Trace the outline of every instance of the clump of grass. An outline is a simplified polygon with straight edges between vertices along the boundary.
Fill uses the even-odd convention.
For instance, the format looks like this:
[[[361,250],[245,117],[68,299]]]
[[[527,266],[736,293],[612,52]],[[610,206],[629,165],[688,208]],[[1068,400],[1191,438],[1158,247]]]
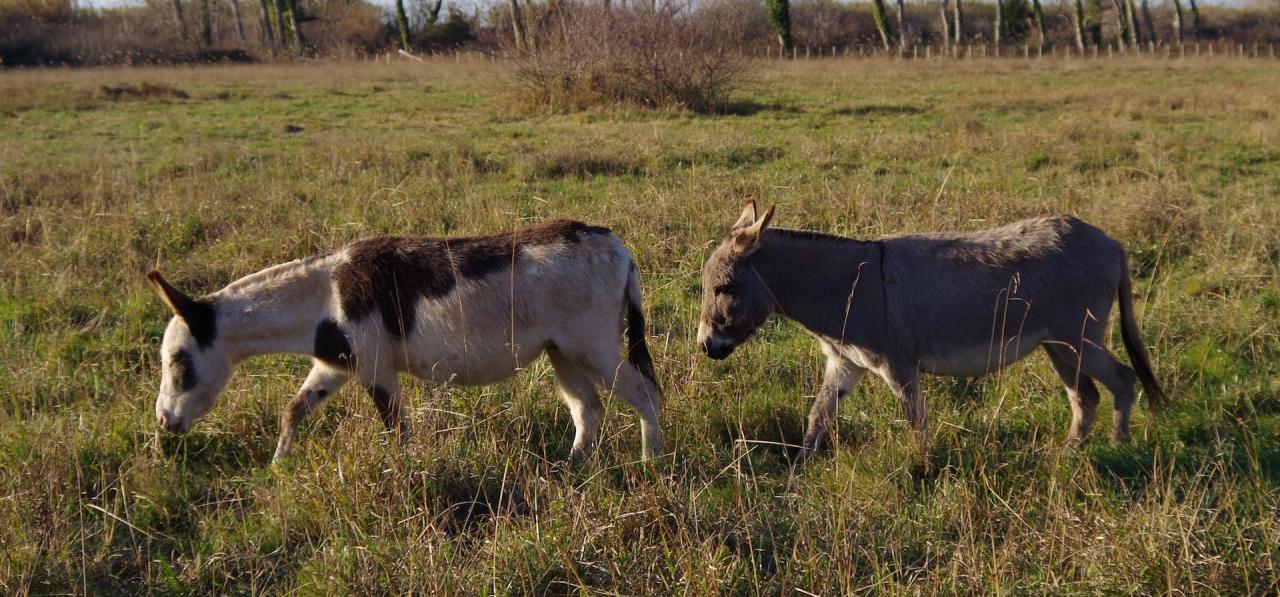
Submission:
[[[100,89],[101,95],[110,101],[159,99],[189,99],[189,94],[179,89],[166,85],[148,82],[144,82],[139,84],[114,86],[103,85]]]

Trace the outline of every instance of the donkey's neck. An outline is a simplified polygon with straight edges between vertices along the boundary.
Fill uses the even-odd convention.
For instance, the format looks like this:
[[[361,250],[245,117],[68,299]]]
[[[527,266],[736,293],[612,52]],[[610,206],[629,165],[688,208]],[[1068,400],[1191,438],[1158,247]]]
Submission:
[[[327,258],[313,258],[285,263],[247,276],[218,291],[213,297],[217,306],[217,338],[225,342],[235,361],[258,355],[276,353],[313,354],[317,324],[330,315],[332,266]]]
[[[779,312],[816,334],[842,342],[854,340],[860,333],[860,322],[867,322],[869,312],[881,309],[881,247],[879,243],[854,240],[822,234],[780,229],[766,231],[762,245],[751,258],[751,264],[766,286]]]

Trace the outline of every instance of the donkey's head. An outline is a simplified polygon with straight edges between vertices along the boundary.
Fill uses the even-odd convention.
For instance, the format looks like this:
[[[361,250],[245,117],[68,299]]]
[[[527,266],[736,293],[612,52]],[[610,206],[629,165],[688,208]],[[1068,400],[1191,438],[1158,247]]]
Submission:
[[[159,424],[169,432],[185,433],[213,407],[216,398],[232,376],[234,367],[226,348],[216,341],[217,313],[214,303],[207,299],[194,299],[170,285],[157,271],[150,271],[148,277],[161,297],[175,314],[165,332],[161,349],[162,377],[156,404],[156,414]]]
[[[773,311],[773,300],[763,282],[752,267],[752,256],[758,248],[763,234],[773,216],[775,207],[771,206],[758,218],[754,201],[748,201],[742,214],[729,233],[707,260],[703,269],[703,297],[698,332],[698,345],[703,352],[713,359],[724,359],[740,344],[746,341],[756,329],[766,321]]]

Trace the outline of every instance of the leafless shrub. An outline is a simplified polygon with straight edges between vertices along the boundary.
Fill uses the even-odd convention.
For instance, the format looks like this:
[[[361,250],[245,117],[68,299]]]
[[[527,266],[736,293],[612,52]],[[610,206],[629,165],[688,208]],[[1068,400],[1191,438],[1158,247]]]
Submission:
[[[730,93],[743,82],[749,65],[708,19],[702,19],[686,5],[606,7],[563,2],[537,35],[534,48],[524,53],[515,70],[522,100],[534,105],[556,109],[579,109],[600,105],[629,104],[656,107],[677,107],[703,112],[717,111],[727,105]]]

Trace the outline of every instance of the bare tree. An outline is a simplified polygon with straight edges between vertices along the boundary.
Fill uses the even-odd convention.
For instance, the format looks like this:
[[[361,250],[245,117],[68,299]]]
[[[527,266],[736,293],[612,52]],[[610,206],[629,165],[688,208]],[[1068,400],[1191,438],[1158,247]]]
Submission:
[[[289,24],[293,39],[294,46],[296,51],[301,52],[305,49],[305,40],[299,24],[299,13],[298,0],[286,0],[288,11]]]
[[[907,30],[905,24],[904,14],[905,10],[904,5],[904,0],[897,0],[897,8],[896,17],[898,30],[899,50],[900,55],[905,53],[907,41]]]
[[[173,3],[175,11],[175,18],[178,28],[181,40],[185,43],[189,40],[189,37],[184,16],[183,8],[180,0],[173,0]]]
[[[962,41],[964,20],[963,22],[962,0],[955,0],[954,22],[953,31],[955,44],[957,47],[961,45]]]
[[[1152,42],[1156,42],[1157,38],[1149,6],[1149,0],[1141,0],[1141,10],[1143,22],[1143,26],[1145,27],[1148,41]]]
[[[402,48],[405,52],[410,50],[410,37],[409,24],[403,0],[395,0],[396,20]]]
[[[1201,27],[1200,16],[1196,0],[1188,0],[1188,4],[1192,17],[1191,28],[1193,39],[1198,42],[1200,38],[1200,29]]]
[[[1084,29],[1094,47],[1099,47],[1102,43],[1102,12],[1103,14],[1102,0],[1087,0],[1085,16],[1085,25]]]
[[[1032,13],[1033,25],[1037,34],[1037,47],[1043,49],[1046,38],[1046,31],[1042,6],[1040,0],[1032,0],[1032,4],[1033,14]]]
[[[1085,37],[1084,33],[1085,25],[1085,16],[1083,0],[1074,0],[1072,15],[1072,19],[1074,31],[1075,43],[1077,50],[1083,53],[1085,49]]]
[[[999,52],[1003,32],[1005,28],[1004,0],[996,0],[996,9],[994,14],[993,33],[993,38],[997,56]]]
[[[1126,21],[1129,45],[1136,48],[1141,42],[1135,6],[1132,0],[1123,0],[1124,12],[1124,17]]]
[[[940,22],[941,28],[942,48],[945,53],[951,43],[951,37],[949,19],[949,0],[940,0]]]
[[[244,26],[242,21],[239,0],[230,0],[234,19],[237,36],[242,43],[247,41]]]
[[[1125,14],[1125,0],[1112,0],[1114,6],[1116,11],[1115,15],[1116,21],[1116,42],[1118,47],[1123,50],[1127,47],[1130,35]]]
[[[874,24],[881,38],[884,49],[888,52],[891,48],[891,40],[893,36],[888,20],[884,0],[872,0]]]
[[[283,15],[284,11],[283,0],[272,0],[272,4],[274,13],[275,21],[276,37],[281,47],[287,46],[287,40]]]
[[[261,28],[262,42],[274,55],[275,49],[274,33],[271,24],[270,11],[267,0],[259,0],[261,12]]]
[[[1172,0],[1172,3],[1174,11],[1172,17],[1172,29],[1175,42],[1180,48],[1182,44],[1183,12],[1180,0]]]
[[[514,41],[517,51],[523,51],[529,48],[526,29],[523,14],[517,0],[510,0],[511,7]]]
[[[790,51],[793,46],[793,42],[789,0],[766,0],[766,10],[769,22],[777,35],[779,44],[782,52]]]
[[[199,0],[200,34],[201,44],[206,47],[212,46],[213,42],[212,36],[213,32],[210,7],[209,0]]]

